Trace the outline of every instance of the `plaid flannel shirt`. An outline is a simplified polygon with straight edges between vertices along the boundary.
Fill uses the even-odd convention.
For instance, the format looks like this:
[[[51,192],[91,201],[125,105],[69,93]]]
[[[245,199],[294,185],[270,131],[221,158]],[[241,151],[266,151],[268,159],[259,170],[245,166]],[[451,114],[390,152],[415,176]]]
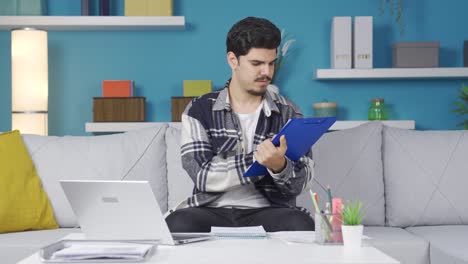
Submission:
[[[253,153],[245,153],[242,146],[243,137],[239,124],[239,119],[232,111],[229,101],[228,89],[229,80],[224,89],[204,95],[193,100],[186,108],[182,116],[181,148],[182,162],[183,167],[194,182],[193,196],[179,204],[176,208],[197,207],[204,206],[217,199],[225,192],[240,185],[253,184],[269,200],[273,207],[285,207],[296,208],[296,198],[306,187],[313,176],[313,162],[310,151],[296,162],[286,159],[287,164],[283,171],[273,176],[269,175],[254,177],[242,177],[243,173],[254,162]],[[272,138],[291,117],[302,117],[302,113],[294,103],[275,93],[269,91],[264,96],[265,102],[259,118],[254,137],[254,149],[267,138]]]

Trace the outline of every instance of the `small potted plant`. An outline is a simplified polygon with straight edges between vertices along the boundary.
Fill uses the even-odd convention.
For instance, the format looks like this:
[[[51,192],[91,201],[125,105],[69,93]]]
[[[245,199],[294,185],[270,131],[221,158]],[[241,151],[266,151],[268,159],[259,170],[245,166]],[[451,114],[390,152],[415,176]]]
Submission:
[[[342,212],[342,227],[343,243],[345,248],[354,249],[359,249],[361,246],[361,242],[363,230],[363,225],[361,224],[365,214],[361,211],[362,207],[362,202],[351,202],[348,200],[343,207]]]
[[[390,15],[395,17],[395,21],[399,27],[400,35],[400,36],[404,36],[405,30],[405,25],[403,19],[403,0],[380,0],[380,13],[382,16],[385,12],[386,6],[388,6],[390,13]]]
[[[458,116],[464,116],[468,114],[468,86],[466,86],[463,82],[462,87],[463,88],[459,90],[459,97],[460,101],[456,101],[455,103],[457,107],[457,108],[453,110],[457,115]],[[458,124],[458,126],[462,126],[465,130],[468,130],[468,119],[467,119]]]

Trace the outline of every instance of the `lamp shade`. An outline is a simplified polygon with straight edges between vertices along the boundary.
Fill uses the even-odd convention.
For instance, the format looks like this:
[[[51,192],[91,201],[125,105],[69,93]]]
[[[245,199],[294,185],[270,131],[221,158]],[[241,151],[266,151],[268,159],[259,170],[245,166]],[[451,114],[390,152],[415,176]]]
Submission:
[[[11,31],[12,77],[12,128],[20,130],[21,133],[47,135],[48,129],[47,117],[48,105],[48,44],[46,31],[26,28],[28,29],[15,29]]]

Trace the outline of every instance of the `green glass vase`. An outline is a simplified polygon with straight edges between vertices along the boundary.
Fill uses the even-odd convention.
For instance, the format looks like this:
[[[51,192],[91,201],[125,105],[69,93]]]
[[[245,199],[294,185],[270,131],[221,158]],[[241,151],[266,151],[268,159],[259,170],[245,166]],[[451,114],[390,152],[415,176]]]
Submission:
[[[376,98],[372,100],[372,103],[368,110],[368,120],[386,120],[388,119],[387,110],[384,104],[384,99],[380,98]]]

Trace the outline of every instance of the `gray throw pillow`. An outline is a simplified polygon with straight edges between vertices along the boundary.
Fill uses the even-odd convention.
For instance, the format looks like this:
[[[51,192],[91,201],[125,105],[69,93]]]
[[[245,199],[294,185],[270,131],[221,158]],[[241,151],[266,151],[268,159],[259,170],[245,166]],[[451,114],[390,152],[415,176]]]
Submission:
[[[425,225],[435,225],[468,224],[468,205],[466,197],[466,189],[468,185],[468,164],[467,160],[468,154],[468,131],[416,131],[385,127],[383,135],[383,150],[385,191],[386,195],[387,215],[386,221],[389,226],[402,227]]]
[[[382,122],[369,122],[354,128],[326,133],[312,148],[315,165],[315,177],[310,186],[314,192],[318,193],[320,206],[323,208],[328,198],[324,188],[330,185],[333,196],[342,198],[344,204],[345,200],[362,201],[366,214],[363,222],[365,225],[384,226],[385,216],[382,158],[381,152],[382,132]],[[312,204],[309,194],[303,194],[299,198],[300,203],[305,203],[304,195],[308,196],[308,208],[312,209]]]

